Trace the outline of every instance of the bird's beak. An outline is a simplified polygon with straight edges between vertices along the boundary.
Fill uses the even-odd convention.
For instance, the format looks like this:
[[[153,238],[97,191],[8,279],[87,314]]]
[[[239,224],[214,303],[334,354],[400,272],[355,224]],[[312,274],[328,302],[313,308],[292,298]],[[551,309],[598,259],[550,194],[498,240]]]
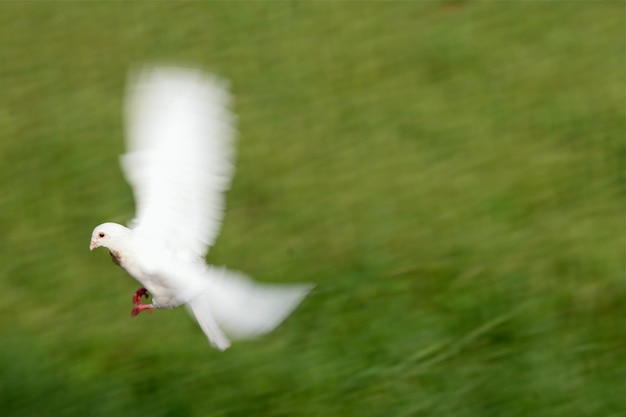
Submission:
[[[91,252],[94,248],[98,247],[98,242],[94,240],[91,240],[89,248]]]

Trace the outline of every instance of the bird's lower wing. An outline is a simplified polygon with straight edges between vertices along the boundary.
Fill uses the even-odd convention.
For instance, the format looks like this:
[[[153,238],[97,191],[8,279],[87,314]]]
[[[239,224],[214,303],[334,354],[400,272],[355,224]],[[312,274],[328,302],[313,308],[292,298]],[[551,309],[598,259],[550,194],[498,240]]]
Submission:
[[[251,338],[271,332],[275,328],[293,311],[314,286],[309,284],[289,285],[265,284],[257,283],[240,273],[221,268],[210,268],[208,271],[210,284],[207,289],[186,304],[196,318],[211,343],[222,350],[230,345],[226,335],[234,339],[242,339]]]
[[[213,317],[210,306],[207,301],[205,296],[200,295],[187,303],[188,310],[192,313],[196,320],[208,339],[211,345],[222,351],[230,347],[230,341],[218,326]]]

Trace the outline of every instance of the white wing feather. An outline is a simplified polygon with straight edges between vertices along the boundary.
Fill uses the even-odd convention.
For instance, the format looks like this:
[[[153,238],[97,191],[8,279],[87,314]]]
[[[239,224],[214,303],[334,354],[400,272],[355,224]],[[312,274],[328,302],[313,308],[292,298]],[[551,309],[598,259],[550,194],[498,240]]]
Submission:
[[[309,284],[292,285],[264,284],[257,283],[241,273],[223,268],[211,267],[204,272],[209,284],[206,289],[187,302],[187,306],[193,314],[209,340],[211,344],[222,350],[230,346],[229,337],[235,339],[253,338],[270,332],[282,322],[297,306],[314,286]]]
[[[145,68],[134,74],[130,81],[126,99],[127,153],[121,157],[121,165],[127,180],[132,186],[136,202],[136,215],[131,228],[167,243],[175,254],[182,259],[191,260],[206,257],[209,246],[213,245],[219,232],[224,210],[224,193],[229,187],[233,171],[234,145],[234,116],[229,110],[231,99],[225,81],[196,70],[172,67]]]

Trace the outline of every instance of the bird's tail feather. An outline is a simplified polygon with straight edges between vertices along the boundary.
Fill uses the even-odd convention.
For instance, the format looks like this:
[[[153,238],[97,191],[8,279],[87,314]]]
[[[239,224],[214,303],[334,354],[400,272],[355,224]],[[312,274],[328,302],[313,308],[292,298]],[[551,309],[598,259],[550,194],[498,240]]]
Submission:
[[[297,306],[314,286],[309,284],[291,285],[263,284],[257,283],[240,273],[221,268],[210,268],[207,272],[209,280],[209,286],[200,294],[189,301],[187,305],[193,314],[212,345],[221,350],[227,349],[230,345],[228,337],[235,339],[251,338],[268,333],[280,324]]]

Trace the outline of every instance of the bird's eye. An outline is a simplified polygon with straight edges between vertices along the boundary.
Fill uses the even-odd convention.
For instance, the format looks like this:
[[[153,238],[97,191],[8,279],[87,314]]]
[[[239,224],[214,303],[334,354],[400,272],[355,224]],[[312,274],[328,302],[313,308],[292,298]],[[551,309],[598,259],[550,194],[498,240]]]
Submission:
[[[99,235],[100,238],[104,238],[105,234],[104,232],[100,232]]]

